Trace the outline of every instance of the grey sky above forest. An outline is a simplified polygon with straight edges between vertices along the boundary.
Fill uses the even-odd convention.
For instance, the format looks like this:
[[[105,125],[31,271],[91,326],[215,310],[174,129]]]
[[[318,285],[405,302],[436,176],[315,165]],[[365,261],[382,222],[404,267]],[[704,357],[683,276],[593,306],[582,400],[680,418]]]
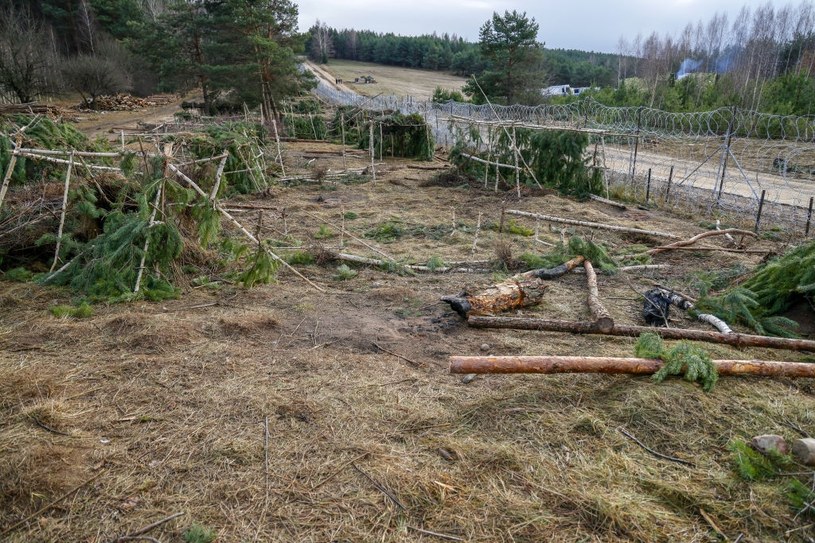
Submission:
[[[676,35],[690,22],[695,24],[701,18],[705,23],[717,12],[726,12],[731,22],[743,5],[752,8],[766,4],[767,0],[544,0],[540,1],[462,0],[414,0],[391,2],[379,0],[344,0],[340,2],[327,2],[319,0],[298,0],[300,11],[300,31],[306,31],[318,19],[332,27],[362,29],[408,35],[454,33],[471,41],[477,41],[479,28],[495,11],[502,13],[506,10],[526,11],[528,15],[534,17],[540,26],[539,39],[551,48],[568,48],[609,52],[615,52],[620,35],[632,41],[639,32],[645,37],[654,31]],[[770,2],[777,7],[783,7],[788,2]]]

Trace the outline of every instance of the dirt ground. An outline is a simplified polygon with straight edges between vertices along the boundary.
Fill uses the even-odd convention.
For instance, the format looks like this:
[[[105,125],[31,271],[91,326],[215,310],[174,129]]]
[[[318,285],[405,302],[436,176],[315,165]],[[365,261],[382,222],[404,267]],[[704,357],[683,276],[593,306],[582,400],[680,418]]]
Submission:
[[[327,292],[320,292],[283,270],[276,283],[246,290],[223,280],[186,288],[180,300],[95,307],[94,316],[79,320],[54,318],[47,308],[71,300],[66,290],[0,281],[0,539],[12,542],[114,541],[177,512],[184,514],[146,533],[158,541],[177,541],[195,523],[216,531],[219,541],[385,542],[442,541],[523,542],[558,541],[813,541],[811,517],[796,514],[778,481],[747,484],[735,475],[729,441],[775,432],[790,439],[815,432],[815,384],[810,380],[722,378],[712,394],[677,378],[658,385],[644,377],[583,375],[479,377],[468,385],[446,371],[450,354],[533,354],[632,355],[634,338],[470,329],[438,298],[491,284],[505,275],[500,271],[404,275],[368,266],[352,266],[358,275],[341,281],[336,262],[297,267]],[[263,236],[289,246],[301,245],[376,257],[369,247],[340,232],[341,228],[401,262],[494,260],[497,248],[508,245],[513,255],[550,250],[532,236],[500,234],[488,226],[499,221],[502,207],[664,231],[687,237],[703,230],[695,218],[633,208],[623,211],[596,202],[580,203],[540,191],[527,191],[521,199],[461,183],[440,187],[429,182],[444,164],[387,159],[373,182],[304,184],[277,187],[263,195],[231,202],[239,219],[253,226],[263,206]],[[693,274],[757,265],[762,255],[684,251],[657,255],[661,270],[600,276],[600,292],[616,322],[640,325],[641,293],[656,281],[693,293]],[[568,320],[587,319],[585,276],[574,273],[552,282],[541,305],[522,314]],[[286,146],[288,170],[305,173],[343,168],[337,145],[294,143]],[[540,224],[538,238],[548,244],[578,233],[622,253],[634,243],[656,246],[662,239]],[[713,358],[814,360],[800,353],[709,345]],[[389,243],[366,236],[388,223],[398,225],[403,235]],[[622,432],[626,431],[651,449],[689,462],[684,465],[653,456]],[[781,252],[785,243],[761,239],[750,247]],[[700,328],[687,317],[676,313],[671,326]],[[365,167],[364,159],[350,159],[348,167]],[[535,222],[518,218],[516,223],[535,230]],[[811,472],[802,468],[801,481],[811,481]]]

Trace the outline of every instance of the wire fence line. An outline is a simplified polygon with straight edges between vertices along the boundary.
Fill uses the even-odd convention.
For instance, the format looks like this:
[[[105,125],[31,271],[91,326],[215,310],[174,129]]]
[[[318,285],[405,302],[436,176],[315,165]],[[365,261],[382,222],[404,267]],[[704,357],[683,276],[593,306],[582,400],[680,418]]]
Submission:
[[[783,116],[744,110],[732,107],[703,112],[676,113],[643,107],[609,107],[589,99],[562,105],[510,106],[426,101],[413,98],[381,95],[369,97],[337,89],[321,80],[314,92],[328,102],[373,110],[386,110],[421,114],[433,131],[437,142],[448,147],[457,144],[455,125],[473,127],[485,122],[547,130],[574,130],[588,133],[591,149],[598,148],[598,163],[603,167],[610,192],[673,207],[689,208],[707,215],[742,222],[755,220],[768,227],[776,227],[798,237],[809,234],[815,190],[815,116]]]

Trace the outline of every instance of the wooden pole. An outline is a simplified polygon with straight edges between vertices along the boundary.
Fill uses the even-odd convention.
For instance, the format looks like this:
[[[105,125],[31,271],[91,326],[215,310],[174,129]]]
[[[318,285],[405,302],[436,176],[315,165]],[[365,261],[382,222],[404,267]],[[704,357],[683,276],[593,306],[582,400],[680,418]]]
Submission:
[[[516,130],[513,125],[512,134],[512,140],[514,160],[515,174],[516,185],[517,195],[519,199],[521,198],[520,183],[520,169],[518,165],[519,162],[518,157],[519,152],[518,150],[516,136]]]
[[[277,154],[277,158],[281,167],[282,176],[286,176],[284,161],[283,161],[281,145],[276,119],[272,119],[272,124],[276,142]]]
[[[371,163],[371,169],[372,181],[375,182],[376,181],[375,162],[375,156],[374,133],[374,122],[372,119],[369,125],[369,143]]]
[[[655,333],[666,339],[683,339],[713,343],[726,344],[738,347],[762,347],[800,351],[815,352],[815,341],[811,340],[783,338],[734,333],[724,334],[707,331],[671,328],[661,328],[645,326],[615,325],[608,333],[601,332],[594,323],[584,322],[560,321],[515,317],[498,317],[470,316],[467,324],[476,328],[487,328],[543,331],[635,337],[647,332]]]
[[[592,357],[570,356],[451,356],[450,361],[450,374],[499,374],[522,373],[554,374],[561,373],[594,373],[648,375],[656,373],[664,364],[661,360],[636,358]],[[725,376],[742,375],[773,377],[799,377],[810,378],[815,377],[815,364],[809,363],[782,362],[755,360],[712,360],[718,373]]]
[[[66,216],[69,190],[74,158],[72,153],[70,157],[65,178],[61,212],[57,235],[54,259],[51,267],[49,273],[53,272],[59,260],[59,255]]]
[[[757,235],[759,231],[761,216],[765,199],[766,191],[765,189],[762,189],[758,210],[757,209],[756,221],[754,231]]]
[[[341,114],[341,135],[342,149],[343,169],[347,171],[346,150],[345,123],[344,111]]]
[[[210,194],[210,200],[214,201],[217,197],[224,172],[225,166],[229,156],[228,152],[224,154],[224,155],[220,162],[217,170],[214,184],[212,190]]]
[[[806,225],[805,232],[805,237],[809,236],[811,222],[813,207],[813,202],[815,199],[815,197],[810,197],[808,209]]]
[[[18,153],[16,148],[12,153],[9,162],[3,179],[2,186],[0,186],[0,208],[2,208],[2,205],[16,164]]]
[[[680,236],[659,231],[652,231],[606,224],[583,221],[533,213],[515,210],[506,210],[507,214],[526,217],[550,222],[608,230],[643,234],[680,240]]]
[[[671,165],[668,179],[665,197],[665,203],[667,204],[669,200],[669,198],[674,170],[674,165]]]
[[[159,185],[154,201],[152,203],[152,210],[148,225],[146,237],[143,248],[143,253],[141,257],[136,280],[133,292],[138,293],[140,289],[147,256],[149,249],[150,235],[150,230],[155,223],[155,219],[164,188],[164,182],[162,181]]]
[[[583,263],[586,273],[588,288],[588,304],[595,324],[600,331],[607,332],[614,328],[614,323],[613,318],[600,300],[596,274],[590,261],[586,260]]]
[[[648,170],[647,176],[646,197],[645,202],[646,206],[647,206],[650,200],[651,182],[652,170],[650,167]]]

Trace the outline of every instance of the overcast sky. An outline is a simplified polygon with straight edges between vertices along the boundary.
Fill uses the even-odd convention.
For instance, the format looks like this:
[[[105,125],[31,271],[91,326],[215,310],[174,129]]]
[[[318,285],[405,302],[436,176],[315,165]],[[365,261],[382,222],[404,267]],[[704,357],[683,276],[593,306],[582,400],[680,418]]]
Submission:
[[[620,35],[633,39],[640,32],[645,36],[653,32],[678,34],[688,22],[696,22],[701,18],[706,22],[717,12],[727,12],[731,21],[743,4],[752,7],[765,4],[766,0],[532,0],[525,1],[445,0],[411,0],[391,2],[380,0],[348,0],[328,2],[319,0],[299,0],[300,16],[300,30],[305,31],[319,19],[336,28],[354,28],[408,35],[454,33],[471,41],[477,41],[479,28],[495,11],[502,13],[506,10],[525,11],[540,24],[539,40],[551,48],[570,48],[614,53]],[[788,2],[772,2],[777,6],[782,6]]]

